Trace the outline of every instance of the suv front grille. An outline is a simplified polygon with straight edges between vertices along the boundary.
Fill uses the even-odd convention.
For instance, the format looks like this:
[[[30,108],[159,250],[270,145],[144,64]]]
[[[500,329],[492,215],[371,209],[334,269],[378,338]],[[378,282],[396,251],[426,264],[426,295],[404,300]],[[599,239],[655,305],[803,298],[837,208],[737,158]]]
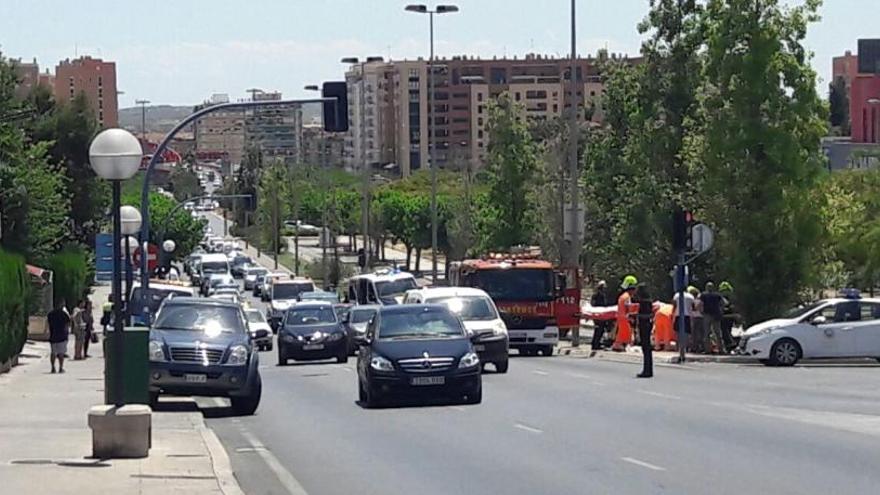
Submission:
[[[178,347],[170,347],[171,360],[177,362],[185,362],[207,364],[219,364],[223,355],[223,351],[218,349],[202,349]]]
[[[548,317],[526,317],[515,315],[503,314],[502,318],[509,330],[526,329],[541,329],[546,328]]]
[[[430,357],[428,358],[415,358],[398,360],[398,364],[403,371],[415,373],[427,373],[447,370],[451,367],[454,361],[454,357]]]

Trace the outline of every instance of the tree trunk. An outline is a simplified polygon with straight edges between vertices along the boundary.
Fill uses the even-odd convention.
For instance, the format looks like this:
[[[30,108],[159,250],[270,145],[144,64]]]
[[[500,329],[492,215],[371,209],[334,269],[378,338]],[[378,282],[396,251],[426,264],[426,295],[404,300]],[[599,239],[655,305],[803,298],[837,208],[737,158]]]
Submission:
[[[382,239],[381,249],[381,253],[382,259],[383,261],[387,260],[386,253],[386,239],[384,236]]]
[[[421,248],[416,248],[416,252],[415,269],[416,272],[420,272],[421,252]]]
[[[406,262],[405,260],[406,265],[404,266],[406,266],[405,270],[408,271],[410,270],[411,263],[412,247],[408,245],[405,244],[406,254]]]

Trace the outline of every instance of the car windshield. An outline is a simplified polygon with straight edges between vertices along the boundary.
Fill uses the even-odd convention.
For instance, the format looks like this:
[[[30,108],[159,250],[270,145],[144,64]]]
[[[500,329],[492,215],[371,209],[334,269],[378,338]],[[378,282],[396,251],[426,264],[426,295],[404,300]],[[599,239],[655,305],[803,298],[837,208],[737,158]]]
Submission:
[[[553,299],[554,279],[554,272],[549,269],[512,269],[502,270],[482,270],[475,272],[468,277],[474,286],[486,291],[495,301],[503,300],[508,301],[512,300],[529,301],[548,301]]]
[[[409,277],[397,280],[389,281],[378,281],[375,284],[379,297],[384,300],[395,296],[404,294],[407,291],[418,287],[414,278]]]
[[[258,277],[258,279],[261,275],[265,275],[268,271],[264,268],[256,268],[252,267],[247,270],[247,275],[250,276]]]
[[[234,279],[227,277],[219,277],[215,278],[211,278],[210,283],[211,287],[230,286],[234,285]]]
[[[248,323],[265,323],[266,321],[265,317],[261,311],[257,310],[249,310],[245,313]]]
[[[464,332],[459,319],[449,311],[443,310],[417,308],[411,311],[389,313],[382,315],[378,336],[380,339],[429,338],[451,338],[463,336]]]
[[[308,308],[295,308],[287,311],[285,322],[285,326],[298,326],[324,324],[332,324],[337,322],[337,318],[334,310],[330,307],[312,307]]]
[[[151,314],[155,314],[161,304],[169,295],[182,296],[193,296],[192,290],[184,290],[160,289],[151,287],[148,289],[149,297],[146,306],[148,306]],[[131,297],[132,301],[131,306],[132,314],[137,315],[142,314],[145,305],[143,299],[143,291],[141,287],[134,287]]]
[[[178,331],[194,331],[203,332],[209,335],[216,335],[222,333],[238,333],[245,332],[240,310],[234,307],[222,305],[198,304],[171,304],[163,307],[157,316],[154,327],[161,330]]]
[[[786,315],[782,316],[787,319],[797,319],[801,318],[823,305],[827,303],[827,301],[819,301],[814,303],[793,308],[784,314]]]
[[[364,323],[369,321],[376,313],[376,309],[372,308],[366,309],[353,309],[350,313],[350,323]]]
[[[494,308],[490,299],[484,296],[464,296],[460,297],[452,297],[432,299],[425,302],[432,304],[442,304],[447,306],[453,313],[458,314],[464,321],[484,321],[497,319],[498,315]]]
[[[314,285],[311,283],[285,283],[281,284],[275,284],[272,289],[272,298],[277,300],[284,299],[296,299],[302,292],[309,292],[314,290]]]

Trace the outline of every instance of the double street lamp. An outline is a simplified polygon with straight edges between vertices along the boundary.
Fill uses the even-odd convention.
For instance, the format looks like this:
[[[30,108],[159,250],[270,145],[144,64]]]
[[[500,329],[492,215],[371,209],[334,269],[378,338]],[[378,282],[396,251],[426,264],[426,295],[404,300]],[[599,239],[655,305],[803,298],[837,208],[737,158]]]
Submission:
[[[136,236],[140,230],[142,221],[142,217],[138,209],[132,206],[126,205],[119,208],[119,213],[121,220],[121,233],[124,237],[124,249],[121,254],[125,255],[125,279],[126,283],[125,288],[124,306],[125,310],[125,324],[130,326],[132,309],[131,306],[131,298],[133,287],[133,265],[132,260],[134,253],[138,248],[138,242]]]
[[[433,68],[434,58],[434,15],[459,12],[459,8],[454,5],[438,5],[432,10],[425,5],[407,5],[405,11],[421,14],[428,14],[429,18],[430,46],[428,77],[428,148],[431,179],[431,231],[432,253],[432,283],[437,284],[438,268],[437,256],[438,244],[438,223],[437,200],[437,165],[434,158],[434,131],[433,104],[434,72]]]
[[[113,279],[112,277],[114,349],[116,370],[114,401],[116,406],[124,406],[122,372],[122,356],[124,352],[121,274],[122,270],[120,257],[122,228],[121,195],[121,183],[135,175],[139,169],[143,155],[141,144],[134,135],[123,129],[114,128],[105,130],[95,137],[89,148],[90,163],[97,176],[112,182],[113,237]]]

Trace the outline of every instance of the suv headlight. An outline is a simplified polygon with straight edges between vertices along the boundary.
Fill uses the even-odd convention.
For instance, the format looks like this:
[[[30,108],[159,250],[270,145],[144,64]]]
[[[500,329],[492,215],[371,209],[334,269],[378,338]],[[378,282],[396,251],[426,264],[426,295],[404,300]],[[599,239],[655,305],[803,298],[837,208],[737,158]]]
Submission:
[[[166,361],[162,342],[154,340],[149,341],[149,360],[155,362],[162,362]]]
[[[372,369],[379,371],[394,371],[393,364],[389,360],[381,356],[372,357],[370,365]]]
[[[248,350],[246,346],[242,345],[236,345],[230,349],[230,354],[226,364],[233,365],[243,365],[247,363],[248,357]]]
[[[480,363],[479,358],[475,352],[469,352],[463,356],[460,360],[458,368],[460,369],[467,368],[475,367]]]
[[[493,328],[493,334],[497,336],[500,335],[506,335],[507,333],[507,328],[503,321],[498,321]]]

